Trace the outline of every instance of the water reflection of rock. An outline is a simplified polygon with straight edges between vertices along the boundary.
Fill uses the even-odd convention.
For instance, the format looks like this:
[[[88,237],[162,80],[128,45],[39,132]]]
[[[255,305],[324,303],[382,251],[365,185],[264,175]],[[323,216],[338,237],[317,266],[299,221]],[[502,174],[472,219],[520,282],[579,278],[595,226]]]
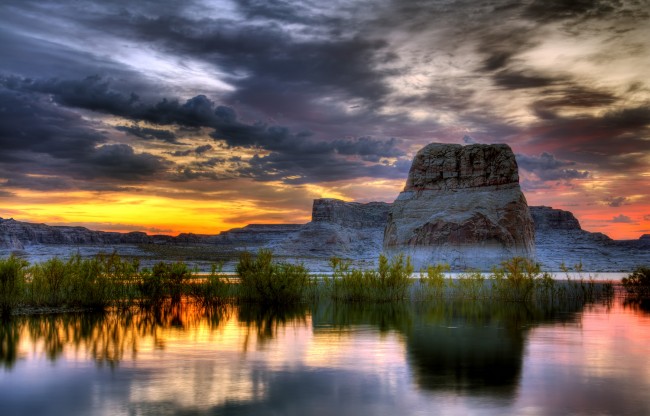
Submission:
[[[578,305],[563,305],[562,314],[558,310],[528,304],[467,301],[440,301],[435,303],[362,305],[356,304],[325,304],[316,309],[313,316],[314,330],[336,328],[344,331],[354,326],[371,325],[382,331],[394,330],[404,335],[408,360],[415,383],[425,390],[445,390],[468,391],[510,397],[514,394],[520,376],[527,334],[530,329],[545,322],[571,321],[577,318]]]

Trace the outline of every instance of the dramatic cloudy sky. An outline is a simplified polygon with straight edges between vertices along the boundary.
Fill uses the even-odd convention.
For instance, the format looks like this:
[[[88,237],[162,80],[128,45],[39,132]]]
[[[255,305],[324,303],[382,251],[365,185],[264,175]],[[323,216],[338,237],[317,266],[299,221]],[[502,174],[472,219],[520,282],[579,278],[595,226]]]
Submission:
[[[334,197],[356,201],[393,200],[402,188],[414,153],[428,142],[471,143],[508,143],[517,155],[523,187],[530,205],[548,205],[573,211],[588,230],[605,232],[616,238],[636,238],[650,230],[650,0],[436,0],[295,1],[291,0],[86,1],[3,0],[0,9],[0,217],[55,224],[74,223],[97,229],[175,233],[189,231],[211,233],[252,222],[308,222],[313,197]]]

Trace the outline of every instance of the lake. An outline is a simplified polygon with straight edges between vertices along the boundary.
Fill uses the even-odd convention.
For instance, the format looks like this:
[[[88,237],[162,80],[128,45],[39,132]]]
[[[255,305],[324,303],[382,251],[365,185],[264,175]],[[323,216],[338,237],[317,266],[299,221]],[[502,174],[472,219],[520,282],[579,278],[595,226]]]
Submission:
[[[548,306],[513,303],[449,301],[354,305],[326,302],[313,306],[279,309],[250,306],[203,309],[186,303],[155,310],[134,310],[127,312],[18,316],[0,326],[0,415],[22,415],[219,414],[286,415],[390,415],[443,414],[447,415],[650,414],[650,312],[646,305],[626,304],[618,297],[606,303],[588,305],[568,304]]]

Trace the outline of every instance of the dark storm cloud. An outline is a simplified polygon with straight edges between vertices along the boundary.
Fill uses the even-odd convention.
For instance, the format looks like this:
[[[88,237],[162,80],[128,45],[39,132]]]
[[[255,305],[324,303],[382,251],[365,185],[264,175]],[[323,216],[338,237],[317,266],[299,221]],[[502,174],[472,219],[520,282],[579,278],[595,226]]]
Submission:
[[[94,129],[77,114],[71,111],[54,106],[41,97],[18,93],[4,89],[0,87],[0,146],[3,150],[0,154],[0,160],[18,162],[29,152],[46,154],[59,158],[80,158],[92,151],[96,145],[105,141],[105,137]]]
[[[543,43],[550,29],[580,34],[592,19],[616,18],[616,24],[633,22],[643,14],[646,2],[592,1],[476,2],[472,0],[440,1],[398,0],[368,4],[357,2],[336,4],[283,1],[240,0],[221,10],[196,1],[180,2],[6,1],[6,19],[0,26],[1,71],[19,76],[1,80],[14,94],[34,94],[37,111],[14,110],[26,127],[0,126],[10,150],[0,154],[2,161],[34,160],[35,155],[99,163],[97,172],[107,175],[111,165],[125,170],[127,165],[109,162],[115,157],[138,164],[133,177],[154,176],[165,167],[164,161],[120,147],[107,147],[105,134],[65,108],[78,108],[160,127],[120,126],[116,129],[140,139],[177,144],[177,138],[165,125],[193,129],[207,128],[213,138],[235,147],[261,150],[250,166],[241,163],[241,174],[261,179],[299,177],[304,181],[374,175],[394,178],[407,154],[402,150],[430,139],[459,140],[436,121],[444,111],[482,142],[530,136],[536,152],[550,151],[522,162],[543,181],[584,178],[588,172],[568,163],[615,171],[648,167],[643,155],[648,153],[648,106],[630,104],[614,93],[572,76],[564,66],[556,72],[530,66],[525,54]],[[223,91],[188,89],[155,77],[155,63],[127,62],[110,48],[121,48],[123,43],[181,69],[200,61],[207,76],[214,76],[233,88]],[[488,83],[501,100],[528,98],[537,121],[516,124],[486,97],[483,86]],[[168,152],[174,156],[202,156],[202,150],[179,147]],[[421,122],[410,117],[414,110],[431,116]],[[44,111],[55,112],[53,126],[35,126],[50,120]],[[592,115],[565,115],[566,108],[577,114],[584,108]],[[446,79],[449,67],[463,75]],[[34,138],[21,144],[21,133]],[[208,169],[190,165],[190,172]],[[615,104],[621,110],[605,111]],[[401,137],[401,141],[376,137]],[[65,113],[69,121],[57,120]]]
[[[573,19],[596,19],[606,17],[610,15],[630,12],[626,7],[625,1],[617,0],[573,0],[569,1],[563,0],[533,0],[524,10],[523,16],[535,21],[549,21]]]
[[[130,126],[119,126],[115,127],[117,130],[126,132],[140,138],[147,140],[161,140],[170,143],[178,143],[176,136],[174,133],[168,130],[160,129],[148,128],[140,127],[136,125]]]
[[[130,146],[105,144],[107,137],[98,131],[97,126],[93,125],[76,113],[55,105],[44,97],[30,93],[13,91],[0,87],[0,146],[3,150],[0,154],[0,159],[3,163],[2,176],[8,179],[6,187],[24,187],[34,189],[70,189],[72,185],[69,179],[98,179],[126,181],[152,177],[164,171],[167,164],[164,160],[146,153],[136,154]],[[104,188],[107,184],[99,184],[96,186]],[[36,174],[45,176],[34,176],[28,174]]]
[[[117,14],[91,23],[113,33],[127,33],[131,36],[154,44],[170,52],[209,61],[230,74],[239,75],[228,80],[237,88],[231,99],[241,101],[251,96],[251,90],[258,90],[263,79],[273,88],[299,88],[321,96],[332,94],[364,98],[372,102],[380,100],[390,92],[384,79],[393,72],[376,68],[397,58],[389,51],[387,42],[379,38],[346,37],[322,39],[298,37],[276,24],[262,22],[250,23],[225,19],[191,19],[180,16],[165,16],[151,17],[134,13]],[[256,107],[258,103],[248,100],[244,103]],[[273,108],[263,108],[269,112]]]
[[[211,150],[214,148],[210,145],[209,144],[205,145],[199,146],[193,150],[197,154],[202,154],[209,151],[210,150]]]
[[[610,92],[577,85],[573,85],[570,83],[562,82],[558,88],[541,90],[538,96],[543,98],[536,100],[532,106],[532,111],[541,120],[558,118],[557,111],[568,108],[580,109],[601,108],[614,104],[619,98]]]
[[[497,86],[510,90],[521,89],[547,87],[552,85],[557,81],[556,78],[533,74],[528,74],[522,71],[514,71],[502,70],[494,75],[494,81]]]
[[[208,145],[205,145],[199,146],[193,149],[181,150],[176,151],[172,152],[168,152],[173,156],[178,157],[183,157],[188,156],[192,154],[201,155],[213,149],[212,145],[206,144]]]
[[[589,177],[589,172],[580,170],[567,168],[576,164],[575,162],[560,160],[557,159],[551,154],[544,152],[539,156],[531,156],[523,154],[517,154],[516,156],[519,167],[525,170],[535,173],[540,180],[545,181],[567,180],[576,179],[583,179]]]
[[[118,179],[128,181],[137,180],[148,177],[151,177],[164,170],[169,164],[163,159],[147,153],[136,154],[131,146],[123,144],[115,144],[113,145],[104,145],[97,148],[81,162],[80,170],[89,178],[101,177]]]
[[[293,184],[315,183],[331,181],[348,180],[352,178],[368,177],[381,178],[405,178],[409,168],[400,163],[394,165],[378,164],[366,164],[334,157],[330,155],[306,155],[300,158],[280,153],[272,153],[265,156],[254,156],[250,161],[249,166],[242,168],[240,172],[257,180],[266,181],[281,181]]]
[[[641,106],[609,111],[601,115],[582,115],[562,116],[549,111],[546,119],[530,126],[527,131],[532,137],[532,144],[554,149],[553,153],[560,158],[572,160],[576,162],[595,166],[602,171],[620,172],[624,171],[635,172],[647,169],[646,155],[650,152],[650,121],[650,106]]]
[[[273,154],[253,160],[251,168],[241,171],[246,175],[254,176],[259,179],[274,179],[297,175],[318,182],[331,179],[355,178],[360,172],[362,176],[371,176],[376,173],[383,177],[395,177],[394,169],[378,163],[382,158],[404,157],[404,152],[398,148],[399,143],[397,139],[382,140],[366,137],[328,141],[313,140],[310,132],[293,132],[290,128],[258,122],[248,123],[240,121],[234,109],[226,106],[216,106],[214,102],[203,95],[196,96],[181,103],[174,99],[163,99],[152,104],[144,103],[136,94],[117,91],[111,87],[109,82],[100,77],[89,77],[79,81],[63,80],[37,80],[5,79],[3,84],[18,93],[22,92],[47,94],[56,103],[128,118],[134,121],[145,121],[161,125],[175,125],[194,128],[205,127],[213,129],[211,135],[214,139],[223,141],[232,147],[260,148]],[[135,155],[124,147],[110,147],[94,149],[96,144],[103,141],[103,136],[98,135],[97,140],[87,145],[96,153],[101,152],[97,158],[85,157],[97,165],[96,173],[106,174],[112,169],[116,169],[115,179],[126,179],[128,175],[123,175],[128,164],[112,163],[112,157],[133,162],[132,178],[140,178],[162,169],[164,165],[161,160],[143,155]],[[133,127],[117,127],[139,136],[159,134],[167,130]],[[205,146],[192,150],[181,150],[170,153],[175,156],[186,156],[192,153],[201,154],[211,149]],[[260,172],[263,166],[273,169],[273,175]],[[361,160],[342,160],[349,156],[359,156]],[[295,174],[288,171],[291,165],[299,169]],[[290,158],[302,160],[287,164]],[[334,169],[341,169],[340,173],[331,173]]]

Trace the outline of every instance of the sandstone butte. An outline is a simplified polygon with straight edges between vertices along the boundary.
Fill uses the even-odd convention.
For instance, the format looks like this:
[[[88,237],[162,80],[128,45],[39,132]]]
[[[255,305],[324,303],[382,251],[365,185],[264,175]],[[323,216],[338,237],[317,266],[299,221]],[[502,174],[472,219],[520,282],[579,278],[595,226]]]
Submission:
[[[384,235],[383,247],[388,256],[400,253],[411,256],[416,269],[431,264],[446,262],[454,268],[472,268],[483,269],[514,256],[535,257],[534,226],[525,197],[519,185],[518,168],[513,151],[505,144],[486,145],[482,144],[463,145],[432,143],[421,149],[414,158],[405,187],[390,208]]]

